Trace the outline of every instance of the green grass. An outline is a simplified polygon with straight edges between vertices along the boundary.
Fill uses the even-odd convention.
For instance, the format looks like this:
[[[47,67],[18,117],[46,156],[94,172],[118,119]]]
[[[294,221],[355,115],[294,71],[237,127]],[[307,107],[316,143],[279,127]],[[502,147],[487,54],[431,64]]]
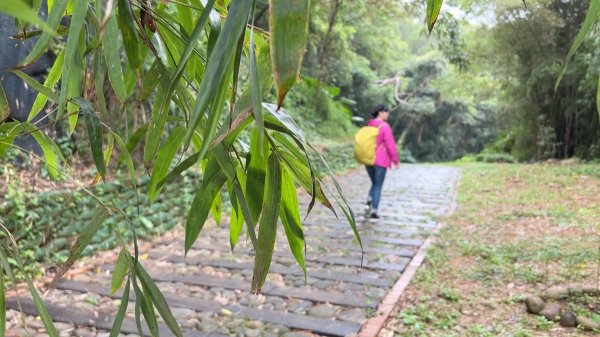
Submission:
[[[599,260],[600,238],[597,234],[600,223],[600,165],[585,164],[572,166],[527,164],[452,163],[463,170],[457,199],[458,207],[454,215],[443,220],[446,224],[434,245],[428,250],[425,264],[418,272],[407,290],[402,308],[388,325],[399,336],[550,336],[581,336],[589,334],[577,329],[564,328],[555,323],[524,312],[523,298],[526,294],[538,292],[547,286],[581,284],[595,284]],[[600,306],[598,299],[574,299],[570,306],[587,317],[600,320],[600,316],[593,314]]]

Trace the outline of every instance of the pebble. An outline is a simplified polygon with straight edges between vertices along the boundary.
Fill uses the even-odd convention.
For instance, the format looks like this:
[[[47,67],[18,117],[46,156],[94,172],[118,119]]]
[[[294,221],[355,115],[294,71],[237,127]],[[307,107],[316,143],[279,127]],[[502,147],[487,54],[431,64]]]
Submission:
[[[356,308],[354,309],[350,309],[342,311],[337,317],[341,320],[353,322],[358,323],[362,323],[365,319],[366,321],[366,314],[362,311],[364,310]]]
[[[560,314],[560,320],[559,322],[561,326],[568,327],[574,327],[577,325],[576,320],[577,318],[574,313],[573,313],[569,311],[565,311]]]
[[[558,303],[548,303],[544,308],[539,314],[549,320],[554,321],[558,320],[560,317],[561,309],[562,309],[560,304]]]
[[[600,329],[600,323],[597,322],[591,319],[586,317],[578,316],[576,319],[577,324],[583,326],[585,330],[595,330]]]
[[[330,318],[334,317],[336,310],[336,308],[326,304],[320,304],[313,307],[308,310],[308,314],[313,316],[325,318]]]
[[[529,295],[525,297],[524,301],[526,305],[528,312],[532,314],[537,314],[541,312],[544,308],[545,307],[545,303],[540,297],[533,295]]]

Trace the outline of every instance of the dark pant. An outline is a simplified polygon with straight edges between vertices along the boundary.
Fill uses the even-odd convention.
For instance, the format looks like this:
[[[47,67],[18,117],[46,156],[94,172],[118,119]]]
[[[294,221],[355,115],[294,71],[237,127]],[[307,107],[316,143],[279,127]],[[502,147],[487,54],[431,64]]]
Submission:
[[[375,166],[366,166],[367,171],[370,179],[372,183],[371,187],[369,191],[368,198],[371,202],[371,207],[373,211],[377,211],[379,204],[383,185],[387,169],[383,167]]]

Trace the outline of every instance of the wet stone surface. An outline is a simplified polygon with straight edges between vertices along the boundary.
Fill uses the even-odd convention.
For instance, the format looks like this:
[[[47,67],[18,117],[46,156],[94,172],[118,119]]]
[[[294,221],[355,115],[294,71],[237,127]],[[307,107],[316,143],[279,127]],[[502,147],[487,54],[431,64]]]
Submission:
[[[295,337],[316,335],[351,336],[357,333],[399,277],[407,264],[437,224],[435,219],[449,210],[458,176],[458,169],[437,166],[402,165],[400,170],[388,171],[380,205],[381,220],[377,223],[364,222],[364,202],[370,185],[366,173],[361,170],[337,178],[358,218],[357,226],[364,246],[364,256],[349,225],[343,216],[339,219],[324,207],[316,206],[303,224],[306,241],[306,263],[308,273],[306,277],[290,252],[284,231],[278,233],[272,264],[262,295],[250,294],[253,264],[253,254],[250,243],[243,232],[233,254],[229,246],[229,234],[227,225],[205,227],[186,258],[183,253],[183,232],[174,231],[142,246],[143,264],[165,296],[185,336],[286,336]],[[108,336],[117,310],[121,302],[122,289],[110,298],[110,288],[112,263],[99,265],[62,282],[44,297],[61,337],[80,336],[89,337]],[[30,312],[26,302],[24,319],[14,310],[7,310],[7,330],[14,335],[45,335],[45,329],[35,311]],[[120,336],[139,336],[134,320],[135,304],[130,300]],[[306,194],[299,198],[302,218],[311,200]],[[160,316],[158,320],[162,335],[170,335]],[[6,303],[10,309],[18,307],[14,299]]]

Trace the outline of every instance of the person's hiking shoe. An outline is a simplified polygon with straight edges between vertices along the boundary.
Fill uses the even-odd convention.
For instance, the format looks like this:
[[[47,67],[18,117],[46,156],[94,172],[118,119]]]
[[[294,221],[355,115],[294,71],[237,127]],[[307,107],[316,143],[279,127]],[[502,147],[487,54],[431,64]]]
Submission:
[[[377,213],[371,213],[369,216],[369,222],[376,222],[380,220],[380,218]]]
[[[371,209],[371,202],[369,201],[367,201],[364,207],[364,210],[366,214],[370,214],[369,213]]]

